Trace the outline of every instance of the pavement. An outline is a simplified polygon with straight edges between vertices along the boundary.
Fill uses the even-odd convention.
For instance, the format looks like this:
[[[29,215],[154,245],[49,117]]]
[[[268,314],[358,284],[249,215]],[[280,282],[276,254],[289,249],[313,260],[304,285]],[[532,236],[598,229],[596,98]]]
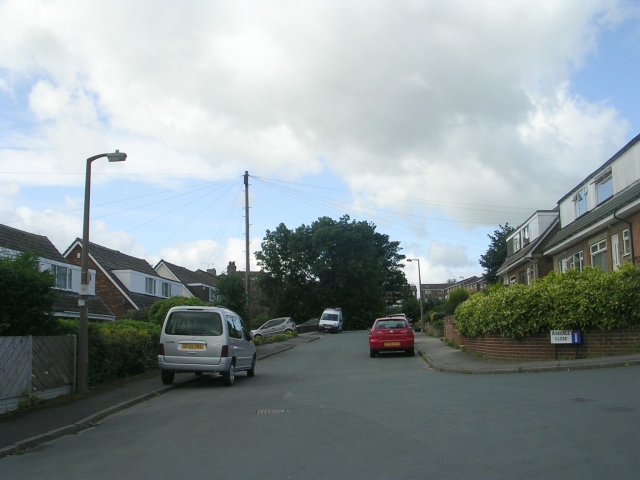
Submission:
[[[64,435],[72,434],[95,425],[108,416],[177,388],[182,388],[202,379],[191,374],[178,375],[173,385],[164,386],[157,371],[147,373],[94,388],[86,395],[74,394],[47,401],[43,405],[0,414],[0,458],[20,453]],[[640,365],[640,354],[571,360],[526,361],[509,361],[489,360],[447,346],[442,340],[420,333],[415,333],[415,349],[431,367],[442,372],[473,374],[520,373],[619,367]],[[327,333],[310,332],[282,342],[257,346],[257,357],[259,361],[322,338]]]

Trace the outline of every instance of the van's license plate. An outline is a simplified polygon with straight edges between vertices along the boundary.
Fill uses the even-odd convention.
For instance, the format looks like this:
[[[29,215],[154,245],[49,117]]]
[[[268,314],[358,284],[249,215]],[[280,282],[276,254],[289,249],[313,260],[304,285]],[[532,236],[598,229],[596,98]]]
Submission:
[[[182,350],[204,350],[204,344],[190,344],[186,343],[184,344],[180,344]]]
[[[385,342],[384,345],[385,347],[389,347],[400,346],[400,342]]]

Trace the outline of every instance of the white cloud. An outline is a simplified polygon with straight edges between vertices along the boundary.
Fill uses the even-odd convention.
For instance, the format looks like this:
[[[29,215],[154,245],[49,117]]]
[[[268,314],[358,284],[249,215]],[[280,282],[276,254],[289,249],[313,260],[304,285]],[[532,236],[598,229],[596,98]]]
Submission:
[[[621,147],[629,126],[608,103],[591,103],[572,91],[571,76],[597,47],[598,34],[629,16],[627,3],[615,0],[479,2],[462,1],[394,2],[186,2],[108,2],[8,0],[0,3],[0,17],[5,20],[0,31],[0,93],[29,106],[4,123],[0,139],[0,172],[27,171],[31,174],[2,174],[3,183],[25,186],[83,184],[83,176],[59,174],[84,171],[84,158],[118,148],[128,153],[130,159],[123,165],[94,164],[95,172],[153,173],[139,181],[166,184],[174,173],[198,175],[250,173],[292,179],[329,169],[357,192],[386,194],[371,200],[372,205],[471,222],[514,223],[534,209],[551,208],[564,193]],[[207,247],[201,239],[167,252],[192,266]],[[244,243],[230,239],[215,262],[244,259]],[[118,235],[121,248],[144,252],[131,236]],[[432,257],[434,267],[456,261]],[[416,220],[417,228],[428,229],[432,226]],[[407,206],[407,196],[422,202]]]

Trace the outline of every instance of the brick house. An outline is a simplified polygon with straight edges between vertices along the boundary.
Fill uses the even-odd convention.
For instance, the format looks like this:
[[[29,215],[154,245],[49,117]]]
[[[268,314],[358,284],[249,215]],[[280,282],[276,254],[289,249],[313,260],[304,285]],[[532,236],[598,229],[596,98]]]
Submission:
[[[560,224],[560,229],[544,250],[544,255],[553,258],[554,270],[561,272],[574,268],[581,270],[585,266],[596,267],[605,271],[616,270],[622,263],[629,262],[636,265],[640,260],[640,136],[639,134],[600,167],[558,201]]]
[[[450,285],[446,283],[429,283],[427,284],[422,284],[421,286],[423,295],[423,299],[435,298],[440,299],[446,299],[446,290]]]
[[[452,283],[445,284],[444,293],[444,297],[442,298],[448,299],[451,292],[457,289],[461,288],[465,290],[470,294],[478,292],[485,290],[487,286],[486,281],[484,276],[480,277],[476,276],[472,276],[462,280]]]
[[[134,257],[90,242],[89,247],[89,268],[96,270],[95,292],[115,315],[117,319],[128,318],[133,312],[148,308],[156,301],[178,295],[190,297],[191,293],[182,283],[161,277],[146,260]],[[63,256],[70,262],[80,266],[82,249],[82,240],[77,238],[67,249]]]
[[[4,225],[0,225],[0,257],[14,257],[23,252],[32,252],[38,256],[40,271],[48,270],[55,276],[55,283],[56,299],[52,307],[52,311],[55,316],[63,318],[79,318],[79,311],[80,267],[72,264],[65,259],[46,236],[38,235],[23,231]],[[89,274],[88,319],[99,321],[113,321],[115,316],[96,294],[95,289],[96,271],[90,269]]]
[[[507,257],[503,263],[497,271],[497,275],[501,278],[504,285],[516,284],[524,284],[529,285],[533,280],[543,277],[553,270],[553,259],[543,256],[543,250],[559,229],[558,210],[554,210],[541,210],[537,211],[518,227],[507,238]]]
[[[153,268],[161,277],[179,282],[186,286],[191,295],[198,298],[204,302],[215,302],[216,298],[216,289],[217,279],[215,269],[206,272],[199,269],[195,271],[162,260]]]

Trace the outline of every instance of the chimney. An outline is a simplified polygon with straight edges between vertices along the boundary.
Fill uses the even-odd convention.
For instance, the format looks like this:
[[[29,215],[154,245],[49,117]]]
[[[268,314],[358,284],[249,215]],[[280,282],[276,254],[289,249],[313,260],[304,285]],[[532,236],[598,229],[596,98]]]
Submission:
[[[207,269],[206,272],[215,277],[217,276],[217,273],[215,268],[209,268],[211,269]]]

